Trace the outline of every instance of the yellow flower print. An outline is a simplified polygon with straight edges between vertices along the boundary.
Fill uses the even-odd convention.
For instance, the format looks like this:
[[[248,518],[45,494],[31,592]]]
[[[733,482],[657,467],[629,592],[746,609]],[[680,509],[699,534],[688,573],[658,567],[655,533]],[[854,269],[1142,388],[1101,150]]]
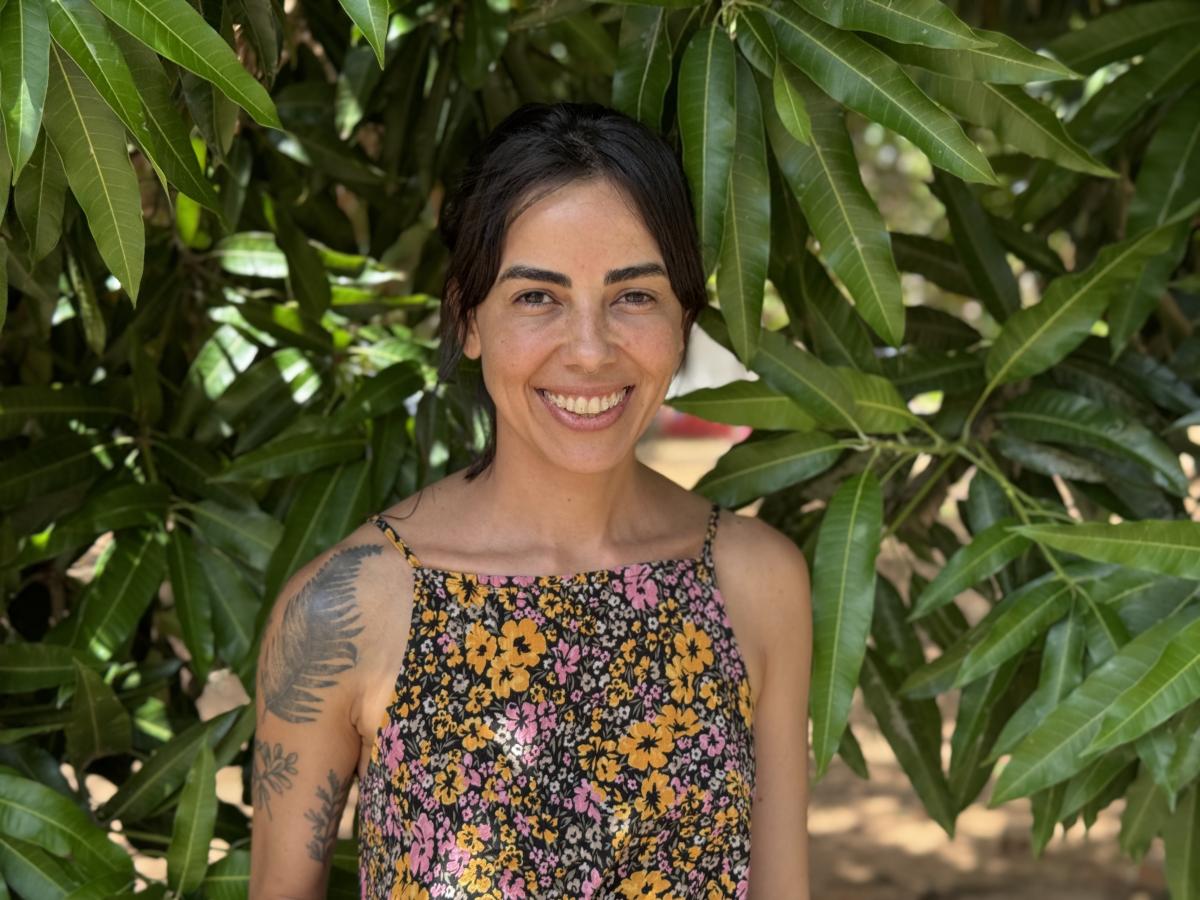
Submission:
[[[700,696],[708,709],[714,709],[721,703],[721,697],[716,683],[712,681],[705,681],[700,688]]]
[[[694,680],[695,676],[684,669],[682,657],[675,657],[673,661],[667,664],[665,668],[671,687],[671,698],[678,703],[689,704],[694,700]]]
[[[464,606],[473,607],[482,605],[487,595],[487,590],[486,586],[479,584],[477,577],[470,574],[461,575],[456,574],[448,577],[445,583],[448,594]]]
[[[464,824],[458,831],[456,837],[457,846],[473,853],[477,853],[484,849],[484,843],[479,834],[479,827],[473,824]]]
[[[676,653],[683,658],[683,666],[686,671],[693,673],[701,673],[705,667],[713,663],[714,659],[711,647],[711,639],[704,631],[699,629],[690,621],[685,621],[682,632],[675,633],[673,642]]]
[[[491,689],[486,684],[473,684],[470,688],[465,706],[466,712],[477,713],[482,712],[484,707],[489,703],[492,697]]]
[[[455,766],[452,770],[444,769],[439,771],[435,774],[434,797],[444,804],[450,804],[454,803],[467,785],[459,767]]]
[[[499,651],[509,657],[513,665],[532,667],[536,666],[546,651],[546,639],[538,630],[537,625],[532,619],[524,618],[516,621],[508,620],[502,626],[499,641]]]
[[[461,664],[464,659],[460,645],[456,643],[452,645],[450,652],[446,656],[446,662],[448,666],[455,667]]]
[[[543,813],[529,817],[529,826],[533,837],[538,838],[548,843],[554,841],[558,835],[558,818]]]
[[[633,662],[634,658],[634,653],[638,643],[636,639],[630,638],[621,643],[620,650],[620,658],[628,662]]]
[[[670,729],[674,738],[695,735],[701,727],[697,714],[693,709],[686,707],[678,707],[674,705],[665,705],[655,722],[665,725]]]
[[[752,727],[753,723],[753,700],[751,688],[748,680],[742,680],[738,686],[738,710],[746,727]]]
[[[503,656],[498,655],[492,659],[489,666],[488,675],[491,681],[491,689],[497,698],[507,698],[514,692],[525,691],[529,685],[529,671],[523,666],[518,665],[514,666],[507,655]]]
[[[666,754],[674,748],[674,741],[669,728],[650,722],[634,722],[619,740],[618,745],[619,751],[627,756],[630,764],[637,769],[644,769],[648,767],[661,768],[666,762]]]
[[[616,744],[612,741],[593,735],[585,742],[577,745],[577,750],[580,767],[586,772],[593,773],[600,781],[610,781],[617,773]]]
[[[639,796],[635,802],[635,807],[643,816],[654,817],[662,816],[673,806],[676,795],[665,774],[660,771],[652,771],[642,780]]]
[[[495,737],[495,733],[484,720],[476,716],[464,720],[459,727],[458,732],[463,740],[463,747],[469,751],[474,751],[484,746]]]
[[[440,709],[432,718],[432,727],[434,735],[440,740],[445,738],[446,735],[457,730],[457,724],[451,714],[444,709]]]
[[[494,870],[493,864],[483,858],[475,858],[470,860],[460,875],[460,882],[467,890],[472,891],[476,895],[482,894],[490,889]]]
[[[662,900],[672,896],[670,892],[670,885],[660,873],[653,871],[640,870],[633,873],[622,881],[618,888],[621,895],[625,898],[655,898]]]
[[[488,662],[494,657],[497,649],[497,640],[479,622],[473,623],[466,636],[467,660],[477,674],[482,674],[487,666]]]
[[[743,773],[736,770],[728,770],[725,775],[725,784],[726,790],[732,797],[739,798],[748,798],[750,794],[750,788]]]

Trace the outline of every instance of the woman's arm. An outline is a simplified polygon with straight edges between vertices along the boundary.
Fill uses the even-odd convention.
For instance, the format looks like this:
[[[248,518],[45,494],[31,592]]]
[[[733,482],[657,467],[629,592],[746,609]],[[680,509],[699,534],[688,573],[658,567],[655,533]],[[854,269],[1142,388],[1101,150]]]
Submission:
[[[338,828],[359,757],[360,739],[351,717],[357,663],[361,656],[363,623],[357,599],[362,559],[381,549],[371,545],[335,548],[297,572],[284,587],[269,619],[259,654],[256,699],[256,727],[252,776],[253,816],[249,900],[317,900],[324,897]]]
[[[753,900],[809,900],[807,812],[808,792],[808,716],[812,626],[810,577],[804,555],[789,538],[764,523],[756,522],[753,546],[740,570],[747,575],[742,591],[757,594],[751,604],[757,624],[755,631],[764,662],[761,689],[754,706],[755,780],[752,811],[749,897]]]

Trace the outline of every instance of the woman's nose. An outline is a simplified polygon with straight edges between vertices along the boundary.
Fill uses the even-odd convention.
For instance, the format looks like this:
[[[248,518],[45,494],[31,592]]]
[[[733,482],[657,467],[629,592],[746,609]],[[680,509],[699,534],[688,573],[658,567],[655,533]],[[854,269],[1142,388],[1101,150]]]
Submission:
[[[611,323],[605,306],[594,307],[579,305],[574,308],[567,321],[568,333],[566,344],[569,361],[589,371],[598,369],[615,357],[615,349],[612,339]]]

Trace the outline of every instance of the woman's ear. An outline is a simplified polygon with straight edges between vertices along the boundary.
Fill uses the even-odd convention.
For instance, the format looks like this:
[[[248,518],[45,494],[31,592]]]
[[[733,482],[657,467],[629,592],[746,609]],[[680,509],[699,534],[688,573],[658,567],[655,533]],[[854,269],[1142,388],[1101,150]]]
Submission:
[[[463,346],[463,355],[471,359],[479,359],[482,351],[478,330],[476,314],[478,307],[469,311],[467,315],[467,328]]]

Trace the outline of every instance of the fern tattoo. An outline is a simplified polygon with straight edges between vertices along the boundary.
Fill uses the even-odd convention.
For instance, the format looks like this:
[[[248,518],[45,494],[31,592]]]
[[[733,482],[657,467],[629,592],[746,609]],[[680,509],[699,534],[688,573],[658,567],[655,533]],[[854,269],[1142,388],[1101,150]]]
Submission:
[[[362,545],[344,550],[331,557],[288,603],[279,627],[264,652],[264,665],[260,667],[259,676],[266,710],[289,722],[302,723],[314,721],[321,705],[320,691],[335,684],[333,676],[357,664],[357,646],[353,640],[364,628],[356,627],[358,612],[355,596],[355,582],[363,557],[379,554],[383,549],[376,545]]]
[[[296,765],[299,753],[291,752],[284,755],[282,744],[277,742],[272,746],[263,741],[255,739],[254,743],[255,749],[255,756],[251,774],[252,788],[256,804],[267,811],[268,817],[273,819],[270,805],[271,793],[280,794],[293,786],[290,776],[298,775]]]
[[[312,823],[313,836],[307,844],[309,857],[318,862],[324,863],[335,847],[341,811],[344,805],[350,785],[350,779],[340,780],[334,770],[330,769],[327,775],[330,789],[318,786],[317,795],[321,803],[320,808],[307,810],[304,817]]]

